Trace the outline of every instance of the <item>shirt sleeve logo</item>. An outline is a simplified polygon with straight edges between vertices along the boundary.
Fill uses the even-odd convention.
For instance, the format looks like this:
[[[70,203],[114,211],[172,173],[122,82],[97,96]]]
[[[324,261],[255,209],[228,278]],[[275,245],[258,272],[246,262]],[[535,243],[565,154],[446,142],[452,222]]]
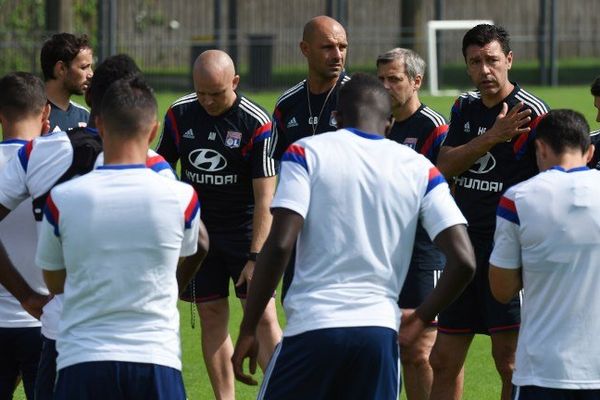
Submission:
[[[241,144],[242,134],[243,133],[232,131],[228,131],[227,134],[225,141],[225,145],[230,148],[239,148]]]

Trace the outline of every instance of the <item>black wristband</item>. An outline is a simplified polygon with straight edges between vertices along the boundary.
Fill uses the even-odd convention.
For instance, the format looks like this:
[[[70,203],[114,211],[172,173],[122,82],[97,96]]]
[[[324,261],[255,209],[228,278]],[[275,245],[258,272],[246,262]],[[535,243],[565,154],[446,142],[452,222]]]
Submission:
[[[250,261],[252,261],[256,262],[257,258],[259,253],[257,252],[249,252],[247,259]]]

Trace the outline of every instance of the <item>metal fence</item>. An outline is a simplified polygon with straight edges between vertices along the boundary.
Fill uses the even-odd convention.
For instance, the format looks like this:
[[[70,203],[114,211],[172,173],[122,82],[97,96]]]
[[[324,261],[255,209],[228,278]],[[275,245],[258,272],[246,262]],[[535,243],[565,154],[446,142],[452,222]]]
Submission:
[[[346,25],[350,44],[347,66],[350,71],[374,69],[374,60],[378,54],[405,42],[425,56],[425,22],[440,16],[444,19],[491,19],[507,28],[512,35],[515,58],[515,70],[520,80],[536,83],[540,80],[538,60],[542,50],[548,52],[548,16],[539,14],[543,0],[500,1],[494,0],[376,0],[366,1],[354,0],[336,1],[346,7],[343,15],[336,15],[331,0],[117,0],[69,0],[72,13],[72,27],[76,33],[89,33],[96,47],[100,36],[98,6],[110,3],[115,5],[114,50],[132,55],[157,87],[164,89],[182,90],[189,87],[191,61],[195,54],[207,48],[221,48],[233,55],[244,84],[262,89],[288,86],[305,76],[305,64],[298,47],[304,23],[313,16],[331,11]],[[557,50],[560,62],[559,83],[588,83],[600,70],[600,0],[556,0]],[[45,15],[47,0],[0,0],[0,74],[17,69],[39,71],[39,50],[44,38],[50,33],[45,30]],[[439,54],[442,81],[451,86],[467,85],[460,48],[462,32],[441,33]],[[411,15],[401,15],[411,9]]]

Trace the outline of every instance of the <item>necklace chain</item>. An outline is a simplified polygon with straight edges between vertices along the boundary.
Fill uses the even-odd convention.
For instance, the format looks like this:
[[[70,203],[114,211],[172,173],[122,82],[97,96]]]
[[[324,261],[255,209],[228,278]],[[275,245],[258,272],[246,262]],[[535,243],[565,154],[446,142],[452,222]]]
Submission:
[[[311,127],[313,137],[316,133],[317,128],[319,121],[320,123],[321,116],[326,106],[330,96],[337,84],[334,84],[327,94],[327,95],[317,117],[316,123],[314,120],[311,105],[310,94],[310,90],[309,85],[307,79],[306,84],[307,100],[309,112],[309,124]],[[310,124],[311,118],[314,123]]]

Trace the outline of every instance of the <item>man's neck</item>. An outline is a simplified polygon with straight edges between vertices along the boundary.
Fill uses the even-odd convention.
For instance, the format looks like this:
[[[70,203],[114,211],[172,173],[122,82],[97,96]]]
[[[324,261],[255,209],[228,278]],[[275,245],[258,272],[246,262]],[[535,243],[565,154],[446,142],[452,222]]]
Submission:
[[[42,126],[40,122],[36,120],[22,120],[15,123],[9,123],[5,122],[2,126],[3,134],[3,140],[12,140],[16,139],[25,140],[31,140],[41,135]]]
[[[309,72],[308,80],[308,84],[309,92],[316,95],[321,94],[330,90],[335,86],[339,77],[325,79]]]
[[[575,150],[573,151],[569,151],[557,156],[545,160],[546,169],[557,166],[567,171],[572,170],[570,169],[586,166],[587,162],[586,157],[579,151]]]
[[[116,165],[146,164],[148,145],[146,142],[139,140],[132,139],[132,140],[110,140],[106,141],[106,136],[103,143],[104,155],[104,164],[107,165],[111,164]]]
[[[410,117],[418,110],[421,105],[418,95],[415,94],[405,105],[393,109],[393,116],[395,120],[399,122],[404,121]]]
[[[49,101],[58,107],[63,110],[67,110],[69,106],[70,98],[70,93],[64,89],[63,85],[57,80],[53,79],[54,80],[47,81],[45,85],[46,89],[46,94]]]
[[[502,89],[495,94],[491,96],[487,96],[481,95],[481,99],[484,105],[488,108],[492,108],[500,103],[513,91],[515,86],[509,81]]]

